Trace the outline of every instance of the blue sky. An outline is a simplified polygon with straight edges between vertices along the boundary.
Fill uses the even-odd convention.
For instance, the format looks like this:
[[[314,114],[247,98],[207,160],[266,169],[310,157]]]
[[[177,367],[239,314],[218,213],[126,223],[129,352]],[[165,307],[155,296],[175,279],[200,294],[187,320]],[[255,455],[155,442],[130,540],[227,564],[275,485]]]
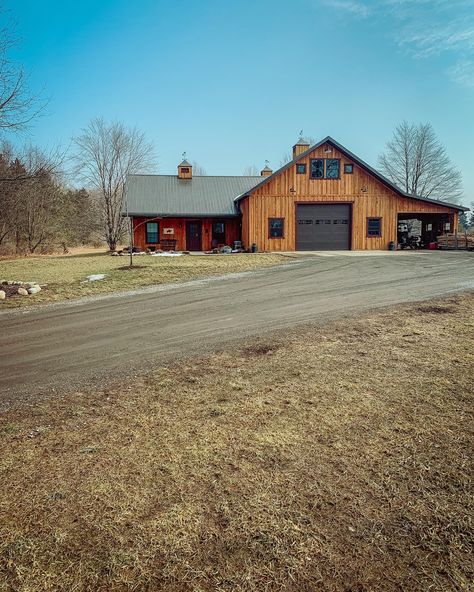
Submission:
[[[160,173],[173,173],[183,151],[211,174],[241,174],[247,165],[263,166],[266,158],[275,169],[297,138],[300,129],[317,140],[329,134],[374,166],[397,122],[431,122],[453,161],[462,169],[467,203],[474,201],[474,0],[252,0],[153,1],[149,0],[83,0],[72,4],[62,0],[3,0],[16,22],[16,36],[20,42],[14,56],[26,66],[32,89],[50,99],[45,114],[29,132],[27,139],[44,146],[66,145],[92,117],[99,116],[141,128],[156,145]]]

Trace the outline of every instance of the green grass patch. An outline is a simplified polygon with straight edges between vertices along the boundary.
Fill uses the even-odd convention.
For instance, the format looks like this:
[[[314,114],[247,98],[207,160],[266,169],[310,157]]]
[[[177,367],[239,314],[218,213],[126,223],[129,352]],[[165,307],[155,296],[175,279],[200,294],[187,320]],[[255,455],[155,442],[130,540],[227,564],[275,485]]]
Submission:
[[[19,258],[8,260],[0,260],[0,280],[35,282],[45,286],[40,293],[30,297],[16,296],[0,302],[0,308],[17,308],[39,303],[67,300],[154,285],[178,282],[217,275],[251,270],[262,267],[278,264],[286,260],[283,256],[271,254],[241,254],[202,256],[184,255],[180,257],[161,257],[143,256],[134,258],[134,269],[128,269],[128,257],[113,257],[107,254],[87,254],[68,256],[42,256]],[[93,274],[106,274],[105,279],[92,282],[86,281],[86,277]]]

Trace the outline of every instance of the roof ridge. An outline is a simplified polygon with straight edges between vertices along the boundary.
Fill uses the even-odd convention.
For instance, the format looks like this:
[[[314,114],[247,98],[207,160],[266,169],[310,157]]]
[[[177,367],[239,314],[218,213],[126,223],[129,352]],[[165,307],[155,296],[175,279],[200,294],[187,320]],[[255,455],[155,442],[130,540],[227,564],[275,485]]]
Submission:
[[[260,179],[262,175],[194,175],[193,173],[192,179],[197,177],[202,178],[230,178],[228,177],[235,178],[256,178]],[[154,177],[169,177],[178,178],[178,174],[171,174],[137,173],[130,173],[126,176],[131,177],[143,176]],[[189,178],[184,180],[190,180]]]

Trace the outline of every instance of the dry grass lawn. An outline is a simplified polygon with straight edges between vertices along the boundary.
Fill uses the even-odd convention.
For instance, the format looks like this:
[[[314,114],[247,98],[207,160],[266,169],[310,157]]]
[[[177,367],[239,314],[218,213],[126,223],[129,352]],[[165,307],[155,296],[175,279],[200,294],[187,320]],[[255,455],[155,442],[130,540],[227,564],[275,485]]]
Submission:
[[[113,257],[107,254],[87,254],[81,255],[49,256],[40,256],[9,259],[0,259],[0,281],[5,280],[28,282],[32,281],[48,285],[41,292],[31,297],[16,297],[0,302],[0,309],[21,307],[39,303],[71,299],[131,289],[151,285],[178,282],[215,275],[251,270],[288,261],[284,256],[270,254],[242,254],[203,256],[160,257],[142,256],[134,258],[135,269],[119,269],[128,266],[129,261],[128,257]],[[85,281],[88,275],[106,273],[105,279],[92,282]]]
[[[471,476],[473,441],[474,295],[468,294],[438,301],[404,306],[253,342],[239,350],[156,369],[147,376],[86,395],[80,393],[9,411],[0,421],[0,589],[26,592],[48,590],[75,591],[422,591],[472,590],[473,573]]]

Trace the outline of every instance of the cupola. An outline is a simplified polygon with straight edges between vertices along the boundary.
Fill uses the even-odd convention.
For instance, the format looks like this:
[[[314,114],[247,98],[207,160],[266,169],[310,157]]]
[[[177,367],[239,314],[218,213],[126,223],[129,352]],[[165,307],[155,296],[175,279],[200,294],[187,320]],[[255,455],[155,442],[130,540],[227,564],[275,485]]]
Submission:
[[[302,153],[306,151],[310,146],[309,142],[303,138],[303,132],[301,129],[300,136],[297,142],[293,147],[293,159],[300,155]]]
[[[183,160],[182,161],[178,166],[178,178],[181,179],[192,179],[192,167],[191,163],[188,162],[186,158],[186,152],[184,152],[182,156]]]
[[[269,166],[269,162],[267,159],[265,162],[265,166],[261,171],[261,173],[260,173],[262,177],[268,177],[268,176],[272,175],[273,171],[272,170]]]

